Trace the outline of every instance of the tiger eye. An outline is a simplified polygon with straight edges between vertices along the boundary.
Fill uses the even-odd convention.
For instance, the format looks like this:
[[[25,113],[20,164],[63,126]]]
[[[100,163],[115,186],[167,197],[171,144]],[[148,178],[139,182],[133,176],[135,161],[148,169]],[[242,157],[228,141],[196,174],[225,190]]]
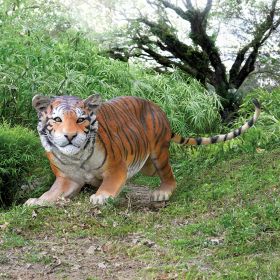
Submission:
[[[58,122],[62,122],[61,118],[59,117],[57,117],[53,119],[55,120],[53,121]]]
[[[80,123],[84,122],[85,118],[78,118],[77,121],[77,123]]]

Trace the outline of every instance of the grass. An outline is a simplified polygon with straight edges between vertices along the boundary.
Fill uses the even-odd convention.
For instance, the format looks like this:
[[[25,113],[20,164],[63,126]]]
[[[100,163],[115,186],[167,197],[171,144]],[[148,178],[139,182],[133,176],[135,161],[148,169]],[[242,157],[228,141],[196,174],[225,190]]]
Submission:
[[[130,95],[142,97],[153,101],[161,106],[167,114],[173,126],[174,131],[192,134],[199,133],[219,132],[222,127],[220,115],[221,104],[218,96],[213,92],[209,92],[197,81],[176,70],[169,74],[161,75],[152,71],[146,71],[145,67],[110,59],[101,55],[95,43],[89,39],[82,32],[66,27],[69,22],[68,13],[55,1],[50,3],[40,0],[40,9],[33,9],[33,0],[23,0],[18,3],[13,3],[18,7],[14,9],[12,3],[0,6],[1,25],[0,34],[3,39],[0,43],[0,120],[4,120],[13,125],[18,124],[35,130],[37,125],[37,118],[35,110],[31,107],[31,100],[34,95],[39,93],[50,96],[61,95],[73,95],[86,98],[93,92],[99,92],[104,100],[119,96]],[[11,14],[6,11],[14,10]]]
[[[20,201],[24,200],[31,195],[35,195],[46,187],[51,181],[51,176],[46,174],[50,174],[50,169],[48,161],[44,155],[44,151],[42,147],[38,136],[32,131],[17,125],[13,127],[5,123],[0,125],[0,206],[9,206]]]
[[[173,164],[178,180],[178,188],[167,206],[156,210],[143,208],[128,209],[126,203],[112,203],[98,210],[89,203],[89,193],[83,192],[68,205],[51,208],[39,208],[35,209],[18,206],[0,214],[0,224],[9,223],[3,231],[0,244],[1,260],[5,262],[5,252],[32,244],[38,248],[36,252],[25,254],[24,262],[49,263],[52,257],[40,254],[40,240],[51,238],[57,241],[64,239],[74,243],[81,239],[96,238],[104,243],[111,242],[111,251],[116,255],[122,255],[130,260],[141,262],[142,266],[136,271],[133,279],[181,279],[278,279],[280,271],[280,248],[279,244],[280,224],[280,200],[279,196],[280,148],[259,153],[236,154],[228,153],[218,161],[183,164],[178,160]],[[139,176],[134,179],[134,185],[139,183],[154,186],[157,180]]]

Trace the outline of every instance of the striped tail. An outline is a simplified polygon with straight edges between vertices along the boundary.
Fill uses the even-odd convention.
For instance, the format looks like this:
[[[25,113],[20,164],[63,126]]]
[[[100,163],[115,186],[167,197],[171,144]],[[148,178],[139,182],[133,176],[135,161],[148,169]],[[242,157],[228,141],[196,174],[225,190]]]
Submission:
[[[260,104],[258,100],[254,99],[253,102],[255,106],[255,111],[253,117],[249,120],[243,125],[237,129],[226,134],[214,135],[216,136],[209,137],[187,138],[185,138],[179,135],[172,133],[171,140],[178,144],[185,145],[204,145],[222,142],[233,139],[242,134],[250,128],[257,120],[260,114]]]

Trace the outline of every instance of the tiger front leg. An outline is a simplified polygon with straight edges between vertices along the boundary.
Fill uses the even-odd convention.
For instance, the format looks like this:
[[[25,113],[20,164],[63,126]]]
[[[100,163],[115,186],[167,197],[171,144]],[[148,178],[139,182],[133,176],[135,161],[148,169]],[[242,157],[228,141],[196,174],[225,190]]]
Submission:
[[[51,188],[40,197],[38,198],[31,198],[26,201],[25,204],[26,205],[30,206],[35,205],[46,205],[53,204],[60,198],[67,198],[72,197],[79,192],[82,187],[82,185],[75,182],[67,178],[61,177],[57,177],[54,183]]]
[[[111,198],[115,198],[119,193],[121,189],[121,188],[125,183],[127,176],[127,169],[124,167],[120,165],[121,166],[116,166],[113,168],[108,169],[104,174],[103,177],[103,181],[100,187],[95,194],[91,195],[90,200],[91,203],[95,205],[101,205],[105,204],[108,199]]]

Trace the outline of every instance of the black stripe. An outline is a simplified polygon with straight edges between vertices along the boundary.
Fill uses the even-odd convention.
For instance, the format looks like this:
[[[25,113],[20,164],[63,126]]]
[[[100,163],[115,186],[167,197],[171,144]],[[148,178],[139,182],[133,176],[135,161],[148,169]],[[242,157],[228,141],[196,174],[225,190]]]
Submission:
[[[136,117],[137,115],[137,111],[138,113],[136,106],[135,108],[135,104],[132,102],[135,100],[131,100],[131,104],[133,108],[135,115]]]
[[[98,137],[100,141],[103,146],[105,153],[104,159],[102,163],[96,168],[94,170],[100,169],[104,164],[106,162],[107,156],[107,152],[105,144],[99,134],[97,134],[97,138]]]
[[[202,141],[202,138],[200,137],[195,139],[197,143],[197,145],[201,145]]]
[[[108,126],[106,124],[106,119],[104,123],[106,125],[106,129],[105,126],[104,128],[101,122],[99,122],[99,126],[102,130],[103,128],[103,130],[106,135],[108,139],[109,145],[110,143],[110,148],[113,156],[115,159],[115,155],[114,150],[112,146],[112,142],[111,139],[112,137],[109,130]]]
[[[86,159],[85,159],[81,165],[81,169],[82,167],[84,170],[84,165],[87,163],[88,159],[92,156],[94,152],[94,148],[92,148]]]
[[[55,153],[52,153],[56,160],[60,162],[61,164],[66,165],[70,165],[73,163],[69,163],[68,161],[65,162],[60,159]]]
[[[254,118],[250,119],[247,123],[250,128],[254,123],[254,119],[252,119]]]
[[[97,120],[98,119],[94,119],[90,124],[90,125],[94,125],[94,124]]]
[[[238,129],[234,130],[233,134],[234,132],[234,137],[236,137],[240,135],[241,133],[241,131],[242,127],[238,128],[240,129]]]
[[[85,150],[90,142],[91,138],[89,137],[83,149]]]
[[[168,157],[165,162],[164,162],[162,166],[159,167],[159,170],[165,171],[164,170],[169,164]]]
[[[228,136],[228,134],[225,134],[223,141],[226,141]]]
[[[258,100],[257,99],[253,99],[252,101],[254,104],[256,108],[260,109],[261,106]]]
[[[158,133],[155,143],[156,146],[160,141],[160,139],[161,141],[166,134],[166,128],[164,124],[161,128],[161,130],[159,134]]]
[[[183,144],[185,140],[185,138],[183,137],[181,137],[180,144]]]
[[[242,125],[239,129],[239,135],[241,135],[242,131]]]
[[[212,136],[210,139],[211,143],[216,143],[219,137],[217,134],[216,136]]]
[[[146,118],[146,116],[147,114],[145,104],[144,105],[142,101],[141,103],[140,112],[140,121],[143,126],[146,132],[147,129]]]

